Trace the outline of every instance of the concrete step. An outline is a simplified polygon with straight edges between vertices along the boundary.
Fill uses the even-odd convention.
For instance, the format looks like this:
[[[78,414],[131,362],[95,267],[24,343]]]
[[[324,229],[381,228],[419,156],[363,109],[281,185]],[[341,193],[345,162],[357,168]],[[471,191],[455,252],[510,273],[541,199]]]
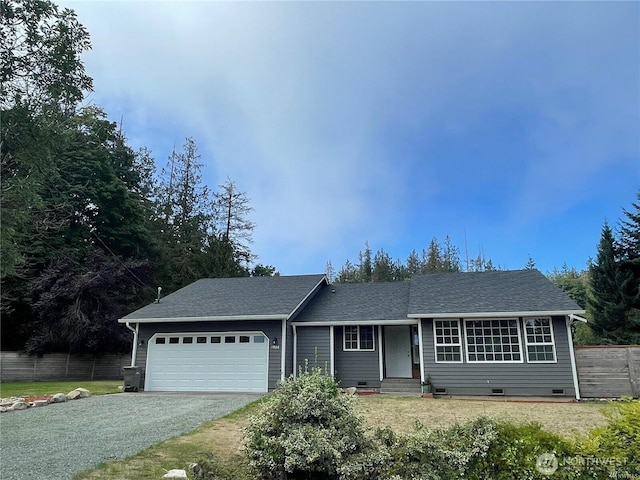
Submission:
[[[380,392],[382,393],[393,394],[417,395],[421,394],[421,385],[419,379],[391,378],[382,380]]]

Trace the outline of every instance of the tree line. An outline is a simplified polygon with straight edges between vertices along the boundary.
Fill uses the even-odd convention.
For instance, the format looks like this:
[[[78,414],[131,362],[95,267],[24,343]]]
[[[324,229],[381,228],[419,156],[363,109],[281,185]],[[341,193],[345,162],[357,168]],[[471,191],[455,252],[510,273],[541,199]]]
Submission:
[[[633,203],[629,210],[623,209],[623,218],[618,223],[617,234],[605,221],[595,260],[587,259],[587,269],[569,268],[566,264],[545,274],[549,279],[560,288],[582,308],[586,310],[587,324],[574,325],[574,340],[580,344],[640,344],[640,191],[637,195],[639,203]],[[501,270],[500,265],[496,265],[481,253],[477,257],[467,260],[464,265],[460,258],[460,252],[448,235],[441,244],[436,237],[431,240],[428,247],[420,252],[412,250],[405,261],[395,260],[382,248],[374,253],[365,241],[365,249],[358,254],[358,262],[354,263],[348,260],[335,272],[331,263],[327,263],[326,272],[329,278],[339,283],[406,281],[416,274],[440,272],[469,272]],[[523,269],[536,269],[535,261],[530,256]]]
[[[61,9],[49,0],[0,0],[0,44],[3,54],[0,93],[1,222],[0,238],[2,297],[2,350],[22,349],[30,353],[63,352],[91,353],[126,351],[130,344],[130,333],[115,320],[154,299],[157,285],[168,293],[202,277],[270,275],[275,272],[272,266],[255,265],[256,257],[250,247],[254,225],[249,219],[252,208],[248,196],[229,179],[212,192],[201,180],[202,161],[195,140],[186,138],[182,147],[170,153],[165,168],[156,173],[156,163],[149,149],[132,150],[120,126],[108,120],[106,112],[95,106],[81,106],[82,100],[93,84],[82,63],[81,54],[91,48],[90,36],[71,9]]]

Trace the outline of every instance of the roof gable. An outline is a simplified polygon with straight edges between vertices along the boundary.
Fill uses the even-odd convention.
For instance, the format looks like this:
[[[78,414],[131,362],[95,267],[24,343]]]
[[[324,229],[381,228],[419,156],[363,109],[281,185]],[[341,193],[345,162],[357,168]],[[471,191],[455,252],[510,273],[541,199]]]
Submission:
[[[383,283],[357,283],[335,284],[324,287],[294,321],[297,323],[314,322],[349,322],[385,320],[406,320],[410,286],[408,282],[387,282]]]
[[[540,314],[544,312],[555,313],[580,313],[585,311],[540,272],[536,270],[515,270],[511,271],[441,273],[418,275],[412,277],[408,311],[410,317],[423,317],[444,316],[450,314],[473,314],[477,315],[495,313],[520,314]]]
[[[201,279],[161,299],[160,303],[153,303],[131,313],[120,320],[120,322],[157,321],[200,319],[267,318],[280,319],[289,318],[322,283],[326,283],[325,274],[309,275],[262,277],[215,278]]]

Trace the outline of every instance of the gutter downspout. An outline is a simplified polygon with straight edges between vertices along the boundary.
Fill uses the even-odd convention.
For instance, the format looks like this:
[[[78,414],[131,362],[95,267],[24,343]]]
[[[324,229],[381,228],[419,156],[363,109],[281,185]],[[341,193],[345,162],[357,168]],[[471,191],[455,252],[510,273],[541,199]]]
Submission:
[[[129,322],[124,323],[128,329],[133,332],[134,337],[133,338],[132,352],[131,361],[131,367],[135,367],[137,359],[137,351],[139,331],[139,323],[136,323],[136,327],[135,329],[131,327]]]
[[[578,377],[574,351],[574,347],[571,329],[571,321],[569,315],[566,318],[566,325],[568,338],[570,358],[575,392],[575,397],[577,401],[581,399],[580,395]]]
[[[293,379],[297,378],[297,326],[292,324],[293,338]]]

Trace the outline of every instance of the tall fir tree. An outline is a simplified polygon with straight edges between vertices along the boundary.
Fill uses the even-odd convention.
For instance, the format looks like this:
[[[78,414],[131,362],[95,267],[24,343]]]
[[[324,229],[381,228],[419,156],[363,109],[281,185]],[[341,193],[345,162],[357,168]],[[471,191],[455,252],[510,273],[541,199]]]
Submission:
[[[590,325],[593,332],[602,339],[603,343],[627,343],[625,305],[621,289],[621,273],[619,267],[615,245],[615,240],[611,227],[605,222],[601,234],[596,261],[590,265],[589,270],[590,279],[587,300],[587,311],[591,320]]]

